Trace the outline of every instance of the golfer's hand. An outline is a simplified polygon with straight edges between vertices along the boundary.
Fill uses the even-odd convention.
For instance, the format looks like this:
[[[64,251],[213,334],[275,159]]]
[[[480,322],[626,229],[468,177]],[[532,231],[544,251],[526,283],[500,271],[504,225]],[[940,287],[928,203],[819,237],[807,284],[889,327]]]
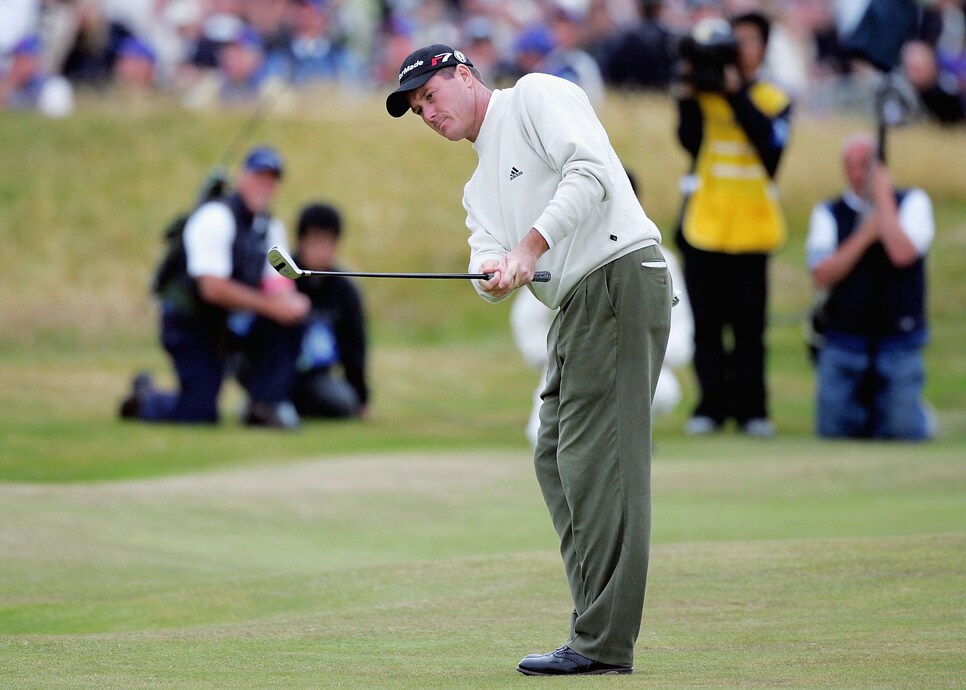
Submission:
[[[499,264],[500,278],[497,289],[503,292],[499,296],[505,295],[515,289],[526,285],[532,282],[537,261],[549,248],[549,246],[541,233],[533,228],[523,238],[518,245],[505,255]]]
[[[522,243],[504,257],[499,267],[500,271],[500,280],[497,288],[508,293],[517,288],[526,285],[532,281],[538,256]]]
[[[532,280],[536,258],[525,251],[517,251],[519,247],[508,254],[499,262],[488,262],[484,264],[481,270],[486,273],[493,273],[491,279],[481,284],[483,290],[497,299],[501,299],[517,288],[527,284]]]
[[[507,291],[499,292],[499,286],[501,275],[500,262],[492,259],[484,262],[479,269],[481,273],[491,274],[490,280],[480,280],[480,286],[483,291],[496,297],[500,297],[508,293]]]

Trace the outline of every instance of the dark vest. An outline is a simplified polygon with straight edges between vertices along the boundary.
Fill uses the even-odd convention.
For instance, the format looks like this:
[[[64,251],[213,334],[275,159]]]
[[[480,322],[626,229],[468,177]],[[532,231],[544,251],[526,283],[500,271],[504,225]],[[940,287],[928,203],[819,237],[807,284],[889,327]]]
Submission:
[[[907,267],[897,268],[891,263],[882,244],[876,241],[866,252],[849,275],[831,289],[825,309],[827,331],[869,337],[905,336],[923,332],[926,327],[925,304],[925,263],[922,257]],[[860,216],[841,197],[829,203],[828,207],[836,221],[838,246],[842,244],[858,227]],[[901,204],[908,190],[896,191],[896,206]]]
[[[271,217],[267,214],[255,215],[246,208],[238,193],[216,202],[225,204],[231,212],[235,225],[235,237],[231,248],[232,268],[231,279],[253,288],[259,288],[267,253],[267,235]],[[221,322],[227,315],[226,310],[204,302],[199,295],[196,280],[188,276],[185,256],[178,268],[179,275],[163,293],[164,303],[167,310]]]
[[[271,217],[267,214],[256,215],[250,212],[237,194],[227,198],[226,203],[233,215],[236,226],[236,233],[232,248],[232,279],[257,289],[260,285],[268,249],[267,236]]]

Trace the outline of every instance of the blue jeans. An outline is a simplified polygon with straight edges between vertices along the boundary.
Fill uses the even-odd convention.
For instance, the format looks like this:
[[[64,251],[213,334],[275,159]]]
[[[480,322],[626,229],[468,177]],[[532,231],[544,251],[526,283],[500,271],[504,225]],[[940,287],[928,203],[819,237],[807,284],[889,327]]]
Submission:
[[[862,349],[841,346],[829,341],[820,351],[818,359],[817,432],[821,437],[838,438],[862,438],[920,440],[931,438],[934,432],[932,419],[922,397],[925,375],[921,347],[917,345],[878,344]]]
[[[179,382],[179,391],[151,391],[142,402],[138,417],[144,421],[194,423],[214,423],[219,420],[218,397],[229,364],[229,355],[239,354],[244,365],[244,375],[238,378],[253,402],[273,404],[291,399],[296,375],[295,363],[302,332],[302,326],[282,326],[270,320],[257,318],[244,338],[234,338],[223,328],[205,321],[175,313],[165,313],[162,317],[161,337],[163,345],[171,357]]]

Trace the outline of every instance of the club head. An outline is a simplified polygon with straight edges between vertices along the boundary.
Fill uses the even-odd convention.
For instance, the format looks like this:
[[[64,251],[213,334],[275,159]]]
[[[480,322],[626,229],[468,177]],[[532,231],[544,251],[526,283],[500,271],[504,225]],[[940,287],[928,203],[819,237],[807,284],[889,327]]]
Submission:
[[[297,279],[304,274],[298,267],[290,255],[284,250],[277,246],[273,246],[268,252],[268,262],[283,276],[290,279]]]

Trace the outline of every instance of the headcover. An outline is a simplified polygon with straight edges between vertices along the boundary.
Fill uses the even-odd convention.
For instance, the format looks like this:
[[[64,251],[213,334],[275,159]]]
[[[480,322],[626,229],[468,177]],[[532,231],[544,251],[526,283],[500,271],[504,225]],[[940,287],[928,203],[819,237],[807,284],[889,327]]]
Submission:
[[[394,117],[401,117],[409,108],[408,98],[407,94],[425,84],[438,70],[463,64],[468,66],[472,66],[470,59],[461,52],[443,44],[434,44],[414,51],[404,60],[400,68],[399,77],[399,86],[387,97],[386,102],[387,111]]]

